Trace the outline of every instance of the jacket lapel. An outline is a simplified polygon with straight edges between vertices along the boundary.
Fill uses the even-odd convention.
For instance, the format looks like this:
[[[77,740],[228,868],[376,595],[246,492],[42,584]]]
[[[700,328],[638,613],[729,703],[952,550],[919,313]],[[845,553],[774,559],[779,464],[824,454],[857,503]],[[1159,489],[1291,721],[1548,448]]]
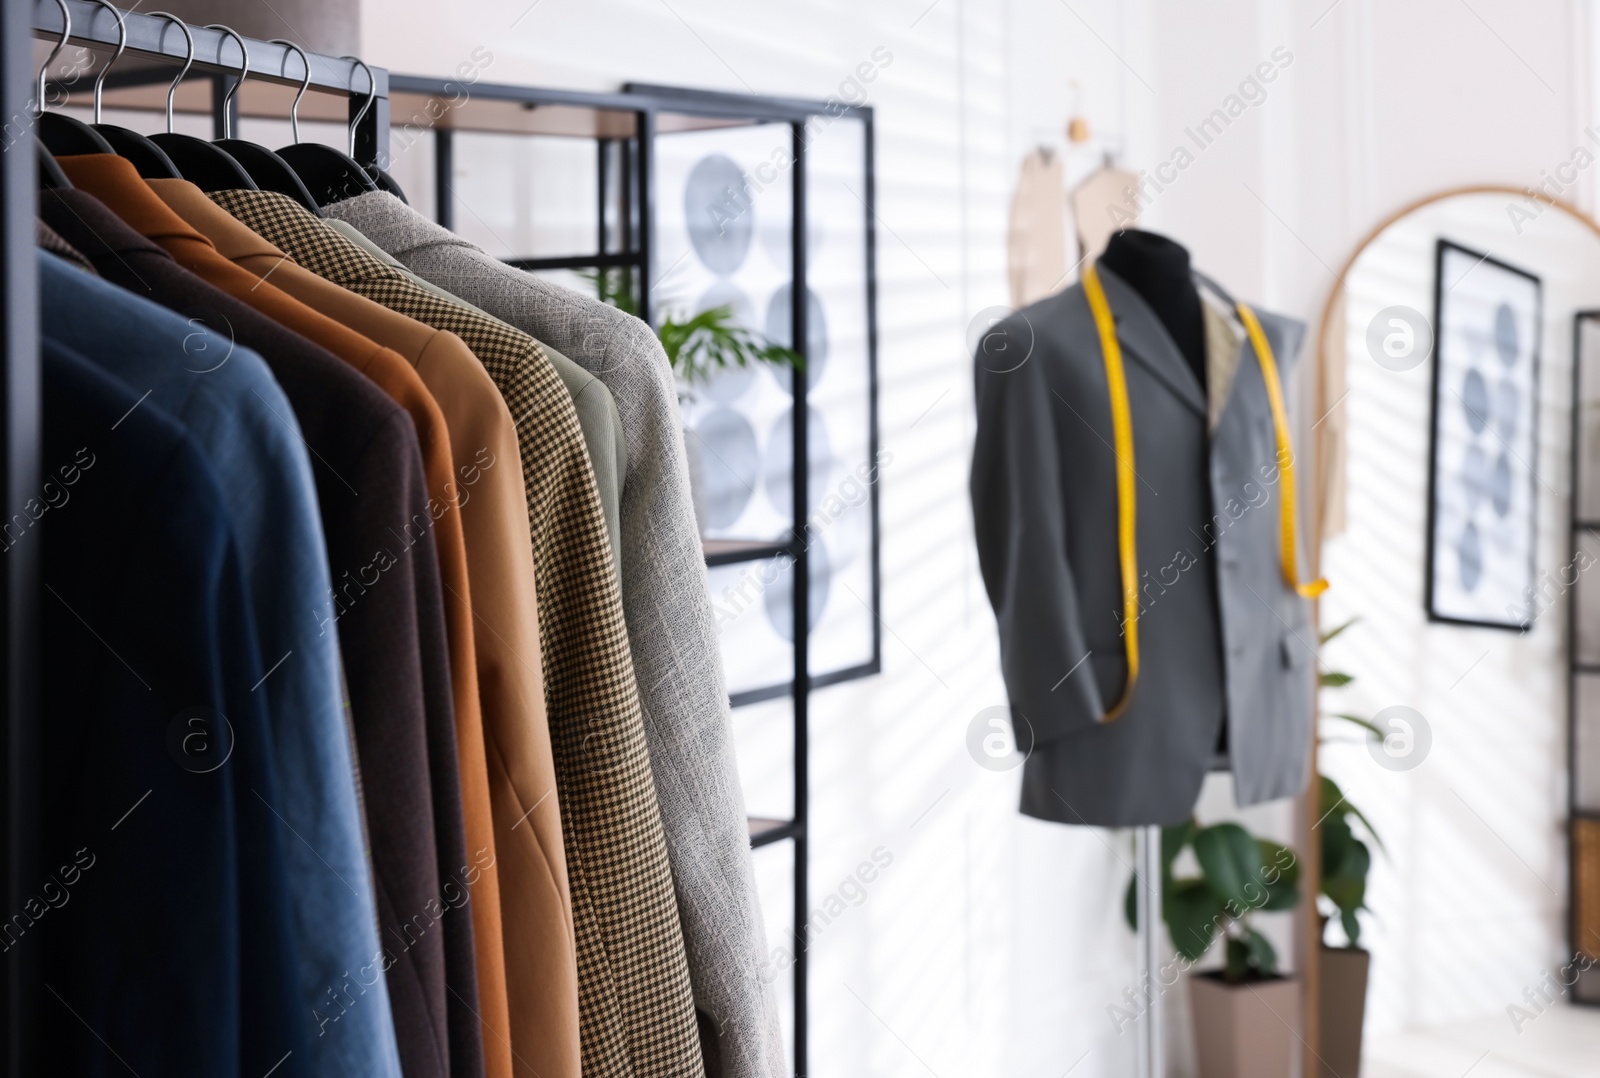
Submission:
[[[1098,268],[1123,351],[1200,415],[1207,416],[1207,404],[1204,389],[1163,325],[1140,295],[1104,266]]]

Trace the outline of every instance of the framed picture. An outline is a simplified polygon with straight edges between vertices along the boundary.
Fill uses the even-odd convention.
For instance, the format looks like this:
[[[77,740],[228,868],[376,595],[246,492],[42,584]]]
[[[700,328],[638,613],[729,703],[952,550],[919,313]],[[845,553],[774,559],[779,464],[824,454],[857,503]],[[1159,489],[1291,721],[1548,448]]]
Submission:
[[[1478,252],[1440,238],[1436,247],[1435,328],[1425,604],[1430,620],[1520,631],[1531,625],[1529,598],[1535,579],[1537,382],[1541,325],[1541,286],[1538,277]]]

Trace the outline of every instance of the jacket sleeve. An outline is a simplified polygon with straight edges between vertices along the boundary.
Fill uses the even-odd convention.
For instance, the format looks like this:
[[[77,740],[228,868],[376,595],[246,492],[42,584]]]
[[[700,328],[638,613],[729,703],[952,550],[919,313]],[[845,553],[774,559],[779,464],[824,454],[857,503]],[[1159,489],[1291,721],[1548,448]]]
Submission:
[[[1052,390],[1043,374],[1044,358],[1035,353],[1015,369],[1000,373],[987,369],[981,349],[975,363],[977,424],[970,488],[980,569],[998,624],[1003,675],[1008,692],[1019,751],[1027,752],[1035,741],[1047,741],[1096,724],[1105,709],[1094,677],[1080,621],[1077,587],[1068,557],[1060,452],[1056,437]]]

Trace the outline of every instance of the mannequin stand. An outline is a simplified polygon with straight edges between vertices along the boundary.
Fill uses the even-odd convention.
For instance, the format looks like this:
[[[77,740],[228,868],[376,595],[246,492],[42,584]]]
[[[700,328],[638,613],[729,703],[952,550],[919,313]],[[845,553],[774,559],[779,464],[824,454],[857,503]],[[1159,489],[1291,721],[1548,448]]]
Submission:
[[[1162,881],[1161,826],[1143,826],[1135,829],[1135,856],[1137,935],[1137,962],[1139,982],[1147,1004],[1142,1019],[1138,1024],[1138,1078],[1165,1078],[1161,930]]]

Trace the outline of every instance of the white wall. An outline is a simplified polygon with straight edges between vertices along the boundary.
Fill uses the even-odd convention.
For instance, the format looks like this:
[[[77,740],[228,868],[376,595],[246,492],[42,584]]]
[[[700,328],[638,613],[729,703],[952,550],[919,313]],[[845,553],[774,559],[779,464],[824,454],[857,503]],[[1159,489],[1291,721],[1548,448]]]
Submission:
[[[896,855],[866,903],[823,933],[814,948],[813,1074],[1119,1077],[1132,1072],[1132,1045],[1114,1035],[1105,1012],[1130,978],[1131,948],[1117,910],[1129,855],[1122,836],[1038,824],[1015,815],[1016,777],[974,767],[962,745],[967,723],[980,708],[1003,702],[992,619],[976,575],[965,490],[972,422],[965,326],[978,309],[1005,302],[1003,238],[1008,191],[1023,152],[1062,128],[1075,78],[1092,122],[1134,167],[1153,167],[1277,45],[1295,57],[1262,104],[1237,122],[1149,207],[1145,223],[1188,244],[1200,266],[1262,305],[1312,320],[1355,240],[1387,210],[1443,185],[1491,181],[1528,184],[1568,156],[1592,114],[1589,5],[1573,0],[1316,0],[1312,2],[1133,0],[889,0],[868,5],[819,0],[757,5],[719,0],[482,0],[445,7],[420,0],[366,3],[364,56],[395,71],[446,75],[481,45],[495,53],[486,80],[608,90],[630,80],[822,97],[879,44],[896,56],[871,90],[878,121],[881,424],[883,442],[896,456],[883,482],[885,674],[815,695],[813,728],[813,876],[819,893],[880,843]],[[1378,956],[1384,1023],[1431,1019],[1436,1011],[1408,1002],[1436,968],[1475,978],[1465,938],[1437,937],[1427,948],[1388,946]],[[1495,783],[1485,780],[1478,812],[1517,823],[1508,838],[1547,858],[1550,794],[1496,802]],[[1506,962],[1513,946],[1529,966],[1553,960],[1550,909],[1522,896],[1511,902],[1518,931],[1494,943]],[[1414,876],[1392,875],[1375,892],[1399,924],[1428,897]],[[1519,670],[1496,662],[1474,673],[1485,701],[1514,697]],[[1378,567],[1347,558],[1335,587],[1362,596]],[[1509,981],[1499,965],[1467,992],[1476,1006]],[[741,714],[741,736],[758,739],[771,714]],[[1254,826],[1284,829],[1282,810],[1253,814]],[[1207,790],[1205,814],[1227,805],[1226,787]],[[1528,776],[1554,775],[1548,755]],[[1591,175],[1576,196],[1592,205]],[[1542,723],[1554,705],[1533,701]]]

